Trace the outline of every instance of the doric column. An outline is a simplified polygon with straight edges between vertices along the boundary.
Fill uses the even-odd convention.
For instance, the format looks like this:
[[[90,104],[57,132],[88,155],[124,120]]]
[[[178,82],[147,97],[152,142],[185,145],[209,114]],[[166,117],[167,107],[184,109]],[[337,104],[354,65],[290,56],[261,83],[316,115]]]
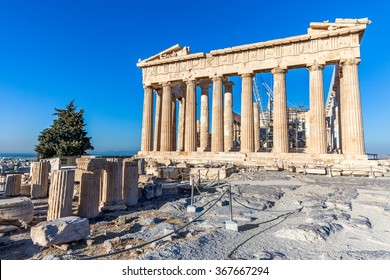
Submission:
[[[122,197],[122,182],[123,172],[122,159],[114,158],[108,158],[107,161],[107,167],[104,172],[104,177],[103,181],[100,206],[101,210],[123,210],[127,208],[124,204],[124,201]]]
[[[83,157],[76,160],[77,166],[77,172],[81,173],[80,177],[79,198],[78,212],[78,216],[88,218],[93,218],[99,215],[99,205],[101,194],[103,187],[103,169],[107,168],[107,160],[103,158],[87,158]]]
[[[153,91],[152,87],[148,85],[144,87],[144,100],[143,113],[142,132],[142,136],[141,151],[152,151],[152,143],[153,137],[152,139],[153,132],[152,134],[153,122]]]
[[[364,136],[362,114],[360,92],[358,74],[358,65],[361,60],[356,58],[341,62],[340,93],[341,132],[342,153],[348,155],[365,155],[365,151]]]
[[[5,196],[8,197],[14,196],[18,196],[20,195],[21,187],[21,183],[22,175],[20,174],[8,174],[6,177],[5,192]]]
[[[181,85],[181,89],[182,93],[180,98],[179,99],[180,103],[179,110],[178,131],[178,139],[177,150],[180,151],[184,151],[184,145],[185,125],[185,120],[186,112],[185,114],[186,100],[186,85],[187,84],[183,83]]]
[[[101,179],[101,170],[93,171],[80,170],[81,175],[80,176],[79,199],[78,212],[78,216],[88,218],[96,218],[99,214],[100,189]]]
[[[286,87],[286,77],[287,69],[276,68],[272,70],[274,81],[274,89],[273,93],[274,95],[273,128],[273,152],[278,153],[288,153],[288,139],[287,116],[287,110]]]
[[[208,138],[209,140],[209,101],[208,103],[209,95],[209,91],[210,83],[206,82],[202,82],[200,85],[201,89],[201,105],[200,112],[201,110],[200,117],[200,147],[203,152],[205,150],[210,147],[208,147],[209,143]]]
[[[253,104],[253,109],[254,127],[254,142],[255,152],[259,151],[260,149],[260,129],[259,110],[258,105],[255,101]]]
[[[309,113],[310,125],[310,146],[309,151],[314,154],[327,154],[326,138],[325,115],[324,95],[323,76],[323,71],[324,65],[319,64],[315,64],[308,67],[310,78],[310,109]]]
[[[237,124],[234,120],[233,125],[234,138],[233,138],[236,143],[238,141],[237,132],[237,128],[238,130],[237,125]]]
[[[176,98],[173,94],[172,107],[172,151],[176,151],[177,147],[177,143],[176,141],[177,137],[176,124]]]
[[[162,104],[161,127],[161,134],[160,151],[171,151],[172,147],[172,100],[171,83],[166,82],[162,84],[163,88],[162,95]]]
[[[225,152],[229,152],[232,149],[233,145],[233,103],[232,88],[234,84],[233,82],[225,82],[224,84],[225,88],[224,101],[224,148]]]
[[[73,170],[54,170],[51,177],[51,182],[50,186],[48,203],[47,220],[51,220],[58,219],[62,217],[72,216],[72,202],[74,185],[75,171]]]
[[[161,130],[161,121],[162,101],[162,90],[160,89],[159,88],[156,92],[156,113],[155,122],[154,141],[154,146],[153,150],[156,151],[160,151]]]
[[[126,205],[130,206],[134,206],[137,205],[138,201],[138,164],[136,160],[127,160],[123,162],[123,174],[122,187],[123,185],[122,193],[122,197],[124,198]]]
[[[241,149],[240,151],[245,153],[250,152],[254,152],[254,130],[253,107],[253,101],[252,84],[252,80],[253,76],[251,73],[241,74],[242,79],[241,112]]]
[[[196,95],[196,85],[195,80],[187,80],[186,106],[186,110],[185,129],[185,151],[196,151]]]
[[[42,161],[40,162],[35,162],[31,164],[32,177],[31,182],[31,198],[43,198],[48,196],[48,181],[50,162],[46,161]]]
[[[212,77],[213,84],[212,107],[212,135],[211,152],[223,152],[224,148],[224,141],[223,136],[224,138],[223,115],[223,107],[222,84],[222,77]]]

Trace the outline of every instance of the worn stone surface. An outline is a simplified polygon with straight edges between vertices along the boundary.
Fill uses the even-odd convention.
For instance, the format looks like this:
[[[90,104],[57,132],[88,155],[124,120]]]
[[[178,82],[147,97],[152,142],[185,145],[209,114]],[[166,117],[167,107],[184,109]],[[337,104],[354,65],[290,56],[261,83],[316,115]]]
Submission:
[[[90,233],[90,227],[88,219],[74,216],[70,216],[50,221],[42,222],[37,225],[31,229],[31,238],[34,244],[46,247],[57,244],[66,243],[79,240],[84,239],[88,237]]]
[[[11,175],[7,175],[6,180],[5,191],[5,195],[8,197],[12,196],[16,196],[20,195],[21,183],[22,175],[20,174],[15,174]]]
[[[49,174],[50,162],[46,161],[42,161],[40,162],[35,162],[31,164],[31,172],[32,176],[31,181],[31,198],[43,198],[48,196],[48,186]]]
[[[123,190],[123,198],[125,201],[126,205],[130,206],[134,206],[137,204],[138,200],[138,167],[137,162],[128,162],[128,161],[123,163],[123,184],[122,182]]]
[[[72,215],[72,200],[73,196],[74,184],[75,170],[54,170],[52,173],[51,185],[49,193],[48,206],[47,220],[51,220]]]
[[[14,197],[16,198],[0,199],[0,224],[23,225],[26,223],[30,223],[33,219],[33,205],[32,201],[28,198],[22,197]]]

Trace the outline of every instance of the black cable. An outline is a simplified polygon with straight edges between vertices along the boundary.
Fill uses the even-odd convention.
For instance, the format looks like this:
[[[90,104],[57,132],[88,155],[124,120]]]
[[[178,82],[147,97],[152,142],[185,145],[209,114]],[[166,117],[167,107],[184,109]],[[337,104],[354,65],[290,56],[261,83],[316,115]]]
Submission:
[[[228,191],[227,189],[211,206],[193,220],[187,223],[178,229],[177,229],[170,233],[153,240],[147,242],[130,248],[110,253],[95,256],[89,257],[82,259],[83,260],[92,260],[107,257],[114,255],[120,254],[125,252],[137,249],[158,241],[166,237],[178,232],[198,220],[216,205],[217,202],[222,199],[222,198]]]

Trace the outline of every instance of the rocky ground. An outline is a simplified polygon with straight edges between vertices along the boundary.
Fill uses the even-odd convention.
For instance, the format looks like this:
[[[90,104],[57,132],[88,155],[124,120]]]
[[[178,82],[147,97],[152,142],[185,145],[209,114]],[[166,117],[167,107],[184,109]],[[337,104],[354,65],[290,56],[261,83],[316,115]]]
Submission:
[[[190,201],[189,192],[185,192],[185,187],[189,184],[168,180],[163,182],[163,196],[147,201],[140,202],[138,206],[129,208],[125,211],[107,212],[90,221],[91,233],[89,239],[64,245],[43,248],[33,244],[30,238],[29,228],[0,236],[0,259],[81,259],[119,251],[137,246],[139,248],[101,258],[109,259],[289,259],[390,259],[390,178],[329,177],[282,172],[254,171],[234,174],[218,187],[216,182],[203,182],[200,195],[196,196],[197,213],[187,213],[186,208]],[[34,204],[34,218],[32,226],[46,219],[47,203],[46,199],[35,199]],[[228,194],[223,195],[228,188],[228,184],[232,185],[233,218],[238,224],[238,232],[225,229],[225,223],[230,217]],[[185,226],[184,228],[167,238],[152,242],[165,234]],[[151,241],[147,246],[138,246]]]

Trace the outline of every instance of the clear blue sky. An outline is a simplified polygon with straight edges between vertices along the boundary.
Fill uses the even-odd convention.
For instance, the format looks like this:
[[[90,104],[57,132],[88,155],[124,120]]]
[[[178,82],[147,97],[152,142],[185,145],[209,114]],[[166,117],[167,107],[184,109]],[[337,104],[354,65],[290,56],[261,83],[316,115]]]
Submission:
[[[362,42],[361,51],[362,61],[359,68],[366,146],[367,152],[390,153],[390,57],[389,53],[390,35],[389,4],[385,1],[280,1],[227,1],[132,1],[74,0],[38,1],[0,0],[0,152],[33,152],[38,134],[52,123],[54,108],[64,108],[73,98],[80,109],[84,108],[88,132],[97,153],[109,151],[138,151],[140,146],[143,93],[141,71],[135,66],[139,58],[145,59],[177,43],[183,46],[190,46],[192,52],[203,52],[243,44],[304,34],[312,21],[334,20],[338,17],[347,18],[358,18],[367,17],[374,22],[368,27]],[[295,104],[308,104],[308,74],[306,69],[288,71],[287,80],[288,100]],[[234,88],[234,110],[240,112],[239,86]],[[325,72],[325,84],[329,83],[331,70],[328,66]],[[265,76],[267,83],[270,77]]]

